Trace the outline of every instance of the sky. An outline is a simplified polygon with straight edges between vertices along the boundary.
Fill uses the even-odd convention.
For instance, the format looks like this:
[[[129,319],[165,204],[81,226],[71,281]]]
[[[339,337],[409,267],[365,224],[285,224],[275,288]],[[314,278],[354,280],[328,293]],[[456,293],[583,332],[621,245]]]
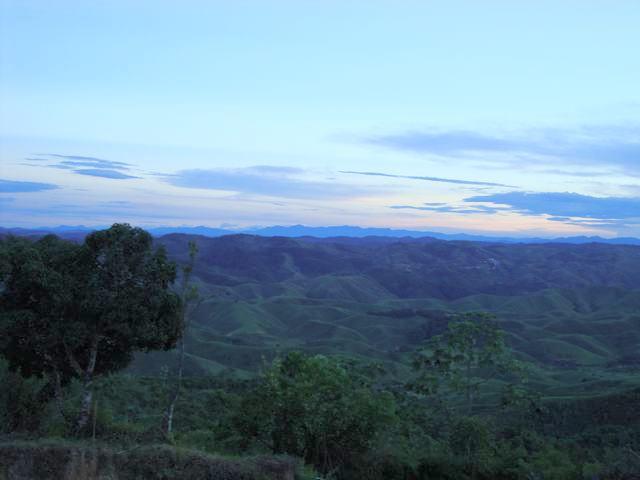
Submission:
[[[66,225],[104,226],[118,221],[143,226],[205,226],[235,229],[273,225],[349,225],[519,236],[599,235],[605,237],[640,236],[640,4],[637,0],[494,1],[456,0],[228,0],[224,1],[102,0],[0,0],[0,225],[27,227]]]

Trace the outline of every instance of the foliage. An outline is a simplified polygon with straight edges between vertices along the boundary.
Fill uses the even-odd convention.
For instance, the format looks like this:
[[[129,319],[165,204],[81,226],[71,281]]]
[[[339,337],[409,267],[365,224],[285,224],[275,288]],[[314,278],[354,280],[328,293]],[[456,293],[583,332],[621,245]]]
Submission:
[[[71,480],[81,480],[103,478],[117,478],[123,480],[153,479],[162,480],[180,480],[184,479],[197,480],[274,480],[294,477],[299,471],[294,459],[283,457],[269,457],[232,458],[208,455],[201,452],[172,447],[165,445],[149,445],[123,450],[117,450],[104,445],[90,446],[79,443],[52,441],[23,442],[0,442],[0,478],[35,478],[40,479],[63,478]]]
[[[9,371],[6,362],[0,358],[0,383],[3,387],[0,391],[0,435],[15,432],[25,432],[38,430],[48,402],[45,382],[35,378],[24,378],[18,373]]]
[[[410,385],[414,391],[425,394],[434,394],[444,387],[464,394],[467,415],[472,413],[473,401],[478,394],[481,387],[497,377],[522,372],[522,366],[511,355],[504,341],[504,334],[494,321],[491,315],[484,313],[469,313],[448,324],[448,329],[444,334],[432,337],[413,357],[413,366],[419,375]]]
[[[454,454],[470,465],[476,470],[489,454],[489,451],[492,439],[488,428],[483,421],[475,417],[461,417],[454,422],[450,433],[449,444]]]
[[[9,263],[0,300],[0,352],[7,359],[12,370],[19,370],[26,376],[48,376],[58,386],[66,384],[73,378],[81,379],[85,392],[78,421],[78,430],[86,425],[91,404],[91,386],[94,376],[120,370],[130,362],[134,351],[172,348],[181,333],[182,327],[179,311],[180,299],[168,289],[175,276],[175,265],[167,259],[163,249],[152,250],[152,236],[138,228],[116,224],[109,229],[95,232],[88,236],[83,245],[76,245],[49,235],[33,243],[20,239],[9,239],[3,250]]]
[[[336,360],[322,356],[309,357],[297,352],[292,352],[281,358],[276,359],[266,371],[258,388],[243,401],[235,424],[248,441],[256,441],[266,446],[275,454],[288,454],[300,457],[323,472],[327,473],[349,468],[350,464],[357,461],[375,442],[378,434],[394,419],[394,405],[391,395],[373,392],[359,379],[351,377],[346,369]]]

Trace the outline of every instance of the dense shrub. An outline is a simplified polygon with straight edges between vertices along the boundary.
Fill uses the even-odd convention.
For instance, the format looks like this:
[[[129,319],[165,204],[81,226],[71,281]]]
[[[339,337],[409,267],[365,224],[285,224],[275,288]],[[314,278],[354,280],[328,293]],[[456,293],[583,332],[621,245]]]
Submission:
[[[352,464],[362,461],[363,457],[375,443],[378,437],[395,419],[395,408],[393,398],[390,394],[373,392],[363,380],[352,376],[337,360],[322,356],[307,357],[299,353],[290,353],[284,358],[275,360],[265,373],[259,386],[245,397],[235,418],[234,424],[245,440],[247,448],[252,444],[263,445],[276,454],[290,454],[301,458],[324,473],[337,472],[351,468]]]

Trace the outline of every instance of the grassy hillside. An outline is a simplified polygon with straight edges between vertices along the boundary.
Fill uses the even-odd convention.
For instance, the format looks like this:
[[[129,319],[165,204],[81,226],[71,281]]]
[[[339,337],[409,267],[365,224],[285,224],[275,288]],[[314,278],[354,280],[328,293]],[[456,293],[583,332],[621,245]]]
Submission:
[[[258,237],[242,235],[217,238],[168,235],[159,240],[177,262],[185,261],[188,241],[196,239],[200,250],[195,274],[203,299],[194,316],[188,336],[188,374],[231,372],[246,377],[281,350],[300,349],[310,352],[344,355],[365,362],[382,362],[392,376],[405,376],[407,355],[426,339],[443,331],[452,315],[473,310],[494,313],[519,357],[534,364],[532,381],[551,396],[580,395],[605,390],[616,391],[639,385],[640,351],[640,247],[595,244],[579,245],[513,245],[425,240],[386,242],[299,239]],[[138,357],[133,371],[156,375],[160,366],[173,363],[165,353]]]

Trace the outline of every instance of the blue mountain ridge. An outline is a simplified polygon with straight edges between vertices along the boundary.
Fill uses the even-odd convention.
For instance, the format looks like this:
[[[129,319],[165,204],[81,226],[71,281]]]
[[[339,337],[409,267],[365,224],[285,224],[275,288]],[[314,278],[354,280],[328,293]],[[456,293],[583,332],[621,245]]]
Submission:
[[[597,243],[629,245],[640,245],[640,238],[628,237],[605,238],[598,236],[577,236],[552,238],[496,236],[461,233],[445,233],[430,231],[351,226],[350,225],[317,227],[301,225],[283,226],[278,225],[266,227],[259,227],[235,230],[202,226],[189,226],[143,227],[154,236],[158,237],[169,234],[177,233],[215,237],[227,235],[244,234],[271,237],[279,236],[286,237],[307,237],[324,238],[347,237],[354,238],[375,237],[392,239],[397,238],[423,238],[427,237],[441,240],[485,242],[496,243],[565,243],[574,244]],[[0,227],[0,234],[29,235],[40,235],[51,233],[64,237],[81,237],[94,230],[102,228],[108,228],[108,226],[92,228],[81,225],[73,226],[61,225],[54,227],[20,228],[16,227]]]

